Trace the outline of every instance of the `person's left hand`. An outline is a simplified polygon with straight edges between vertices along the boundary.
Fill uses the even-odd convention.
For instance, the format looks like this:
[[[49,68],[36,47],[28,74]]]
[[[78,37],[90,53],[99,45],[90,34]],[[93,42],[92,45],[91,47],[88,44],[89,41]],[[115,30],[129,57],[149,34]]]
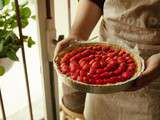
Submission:
[[[141,75],[136,81],[136,82],[132,88],[126,91],[135,91],[140,89],[148,85],[149,84],[158,77],[160,76],[160,52],[159,54],[155,54],[153,55],[149,58],[148,59],[145,64],[146,69],[145,70]]]

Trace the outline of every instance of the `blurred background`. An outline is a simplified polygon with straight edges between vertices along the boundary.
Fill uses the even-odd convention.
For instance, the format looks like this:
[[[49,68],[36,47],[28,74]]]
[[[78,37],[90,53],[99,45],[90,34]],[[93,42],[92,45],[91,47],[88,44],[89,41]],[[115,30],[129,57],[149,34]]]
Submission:
[[[44,86],[44,78],[42,73],[43,71],[40,49],[41,49],[40,34],[38,26],[39,26],[38,22],[39,22],[37,15],[38,14],[42,14],[36,9],[39,7],[37,3],[41,1],[31,0],[19,0],[20,3],[24,3],[28,2],[28,7],[30,7],[32,14],[36,15],[36,19],[34,20],[31,19],[28,26],[23,30],[23,34],[32,36],[33,40],[37,43],[31,48],[29,48],[25,47],[26,55],[26,60],[28,69],[29,81],[30,88],[31,92],[31,96],[33,111],[34,120],[39,120],[43,118],[44,118],[46,112],[45,111],[44,93],[45,93],[43,88]],[[24,78],[25,78],[24,73],[22,62],[21,51],[19,50],[17,54],[19,58],[19,62],[15,62],[13,66],[4,76],[0,77],[0,86],[3,98],[5,110],[7,118],[7,120],[29,120],[29,115],[27,98],[26,94],[27,94],[25,81]],[[55,24],[57,39],[59,35],[63,35],[66,37],[69,32],[68,15],[67,0],[54,0],[54,9],[55,17]],[[70,0],[71,6],[71,21],[73,24],[74,17],[75,15],[78,2],[77,0]],[[96,36],[98,33],[98,27],[96,27],[91,36],[92,37]],[[62,94],[61,89],[61,83],[59,80],[58,86],[59,92],[59,93],[60,98]],[[0,111],[0,120],[2,120],[2,116]],[[50,51],[53,52],[55,51]]]

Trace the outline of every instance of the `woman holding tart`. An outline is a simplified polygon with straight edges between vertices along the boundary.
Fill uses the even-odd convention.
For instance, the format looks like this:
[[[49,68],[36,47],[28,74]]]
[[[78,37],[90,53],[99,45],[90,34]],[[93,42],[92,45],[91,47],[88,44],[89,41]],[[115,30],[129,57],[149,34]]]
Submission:
[[[77,40],[87,40],[90,34],[102,15],[102,19],[100,27],[100,35],[103,40],[118,40],[126,43],[131,47],[137,45],[141,55],[144,59],[146,68],[140,77],[136,81],[135,85],[130,89],[126,91],[122,91],[117,93],[107,94],[91,94],[87,93],[85,104],[85,108],[84,113],[86,120],[160,120],[160,16],[158,12],[160,9],[160,0],[133,0],[135,1],[127,0],[80,0],[76,17],[70,33],[68,37],[62,41],[57,45],[55,55],[64,48],[68,47],[71,42]]]

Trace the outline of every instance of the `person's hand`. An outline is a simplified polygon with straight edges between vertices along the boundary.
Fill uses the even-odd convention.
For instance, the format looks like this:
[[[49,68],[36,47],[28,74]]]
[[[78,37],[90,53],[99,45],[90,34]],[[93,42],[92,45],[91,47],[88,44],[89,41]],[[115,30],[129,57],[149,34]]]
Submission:
[[[138,90],[142,88],[143,88],[149,84],[158,77],[160,76],[160,52],[159,54],[155,54],[153,55],[149,58],[148,59],[145,64],[146,66],[145,65],[146,69],[145,70],[141,75],[135,82],[135,83],[131,89],[127,90],[128,91],[133,91]]]
[[[61,41],[57,43],[54,54],[54,59],[57,55],[57,54],[65,48],[67,48],[71,43],[75,41],[75,39],[73,38],[68,38],[64,39]]]

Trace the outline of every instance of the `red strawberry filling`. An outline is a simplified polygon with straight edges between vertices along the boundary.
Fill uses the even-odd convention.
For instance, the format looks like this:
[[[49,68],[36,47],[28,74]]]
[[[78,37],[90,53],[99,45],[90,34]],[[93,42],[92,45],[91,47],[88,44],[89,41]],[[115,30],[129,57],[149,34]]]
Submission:
[[[118,50],[111,47],[106,46],[102,45],[90,45],[92,46],[80,47],[76,49],[75,49],[70,52],[65,54],[61,59],[59,64],[59,68],[62,73],[68,75],[66,76],[70,76],[73,80],[78,81],[89,84],[100,84],[115,83],[125,81],[129,79],[135,74],[137,67],[136,63],[132,56],[127,51],[123,50]]]

